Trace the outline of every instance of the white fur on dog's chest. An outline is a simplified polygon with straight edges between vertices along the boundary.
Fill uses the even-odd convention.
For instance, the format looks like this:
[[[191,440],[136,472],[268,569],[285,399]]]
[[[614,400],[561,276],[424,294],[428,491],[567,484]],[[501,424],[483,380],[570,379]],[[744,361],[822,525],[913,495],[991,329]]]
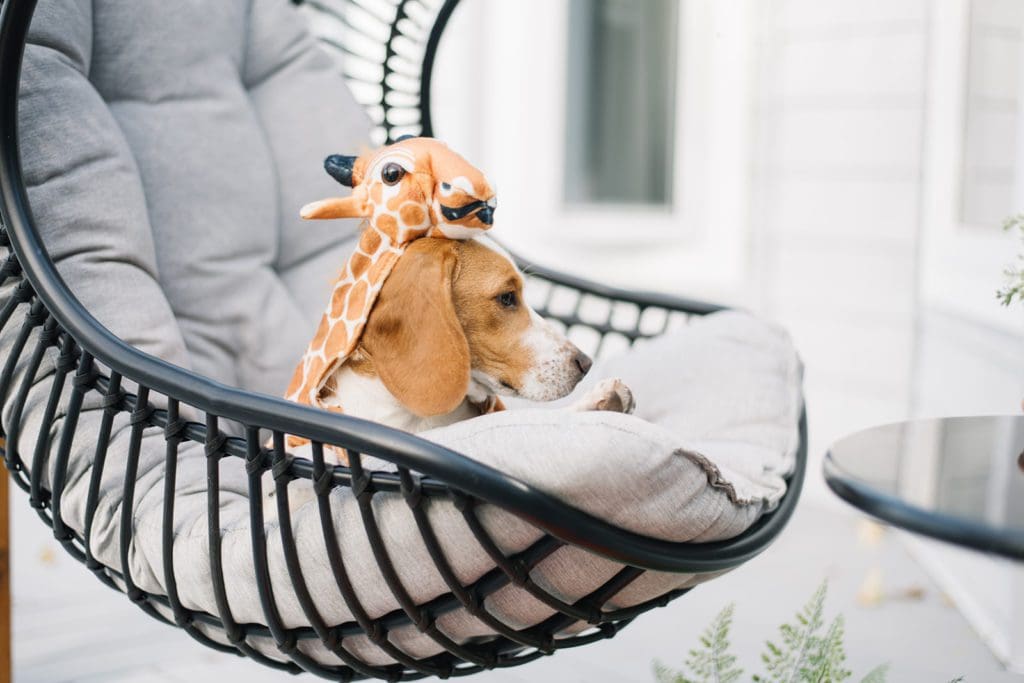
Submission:
[[[379,378],[358,373],[344,365],[333,374],[334,386],[338,388],[336,394],[323,397],[322,401],[325,405],[341,407],[345,414],[369,420],[414,433],[448,425],[477,416],[479,412],[465,399],[454,411],[443,415],[424,417],[417,416],[400,403],[390,392]],[[347,397],[343,403],[340,399],[340,393]]]

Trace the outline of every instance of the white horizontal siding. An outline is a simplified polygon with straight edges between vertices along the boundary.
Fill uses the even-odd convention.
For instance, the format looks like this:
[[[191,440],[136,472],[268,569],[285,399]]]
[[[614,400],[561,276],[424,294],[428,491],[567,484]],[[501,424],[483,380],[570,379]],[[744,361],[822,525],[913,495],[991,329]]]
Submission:
[[[762,281],[759,304],[790,329],[806,363],[809,408],[815,398],[849,404],[851,418],[819,426],[826,441],[865,425],[865,420],[897,419],[907,413],[912,373],[923,126],[927,21],[926,3],[916,0],[850,3],[841,1],[779,0],[761,6],[759,104],[755,124],[758,142],[752,227],[756,238],[755,259]]]
[[[919,109],[892,110],[887,108],[847,107],[816,109],[807,106],[795,107],[784,101],[779,105],[782,111],[777,118],[776,139],[776,157],[773,165],[784,168],[812,169],[827,172],[837,170],[853,169],[914,171],[919,165],[921,118]]]
[[[869,27],[873,32],[896,25],[919,25],[925,18],[925,0],[860,0],[854,4],[847,0],[777,0],[765,4],[770,6],[768,26],[775,30],[809,30],[813,32],[838,27]]]
[[[847,178],[840,182],[820,174],[805,174],[786,177],[776,184],[771,201],[771,213],[761,218],[776,239],[806,238],[819,246],[822,240],[836,240],[849,245],[860,244],[894,246],[905,246],[915,235],[917,174],[910,174],[902,180],[855,179]]]
[[[907,40],[908,35],[918,35],[921,26],[915,24],[890,33],[876,34],[869,32],[865,35],[838,39],[809,34],[778,38],[778,58],[772,86],[776,95],[787,98],[803,98],[813,96],[825,105],[836,99],[842,103],[871,105],[890,99],[915,108],[924,84],[921,78],[923,54],[917,41]]]
[[[961,217],[965,222],[990,228],[998,226],[1006,216],[1017,211],[1020,202],[1016,161],[1020,148],[1021,77],[1022,47],[1024,35],[1024,3],[1016,2],[1009,4],[992,0],[971,3],[970,15],[965,130],[966,136],[963,160],[964,187],[961,199]]]

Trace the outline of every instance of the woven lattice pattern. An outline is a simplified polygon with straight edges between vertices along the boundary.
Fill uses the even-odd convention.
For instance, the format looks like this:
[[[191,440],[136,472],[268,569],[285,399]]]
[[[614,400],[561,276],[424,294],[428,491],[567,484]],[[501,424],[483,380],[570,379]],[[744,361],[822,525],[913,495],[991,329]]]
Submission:
[[[364,105],[377,127],[374,142],[384,144],[404,135],[431,134],[430,105],[430,78],[435,50],[448,19],[458,1],[448,0],[298,0],[310,16],[311,28],[327,49],[338,53],[346,81],[358,101]]]

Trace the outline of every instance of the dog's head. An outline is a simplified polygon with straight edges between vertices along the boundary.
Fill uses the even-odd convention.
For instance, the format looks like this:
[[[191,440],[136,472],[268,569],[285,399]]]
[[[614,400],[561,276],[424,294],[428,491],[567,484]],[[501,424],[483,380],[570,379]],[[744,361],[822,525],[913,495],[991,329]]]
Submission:
[[[455,409],[475,386],[489,393],[541,401],[555,400],[569,394],[591,367],[591,360],[527,305],[522,295],[523,277],[509,257],[495,246],[480,239],[461,241],[425,238],[410,244],[386,281],[364,329],[359,348],[389,391],[410,411],[422,417],[445,414]]]

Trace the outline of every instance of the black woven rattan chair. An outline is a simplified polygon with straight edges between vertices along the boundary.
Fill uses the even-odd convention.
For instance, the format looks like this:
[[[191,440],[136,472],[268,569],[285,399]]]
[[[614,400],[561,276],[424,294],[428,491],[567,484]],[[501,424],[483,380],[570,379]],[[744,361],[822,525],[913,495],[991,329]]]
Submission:
[[[0,402],[14,401],[11,415],[21,415],[29,382],[13,383],[16,364],[28,362],[30,378],[49,349],[60,351],[41,433],[49,433],[59,399],[70,383],[70,400],[55,437],[33,445],[19,441],[18,419],[6,424],[5,466],[68,552],[154,617],[178,626],[209,647],[253,658],[269,666],[341,680],[369,677],[404,680],[433,675],[444,677],[525,663],[555,650],[609,638],[643,611],[666,604],[686,591],[680,590],[631,608],[601,611],[607,599],[646,571],[703,572],[734,568],[764,550],[787,524],[799,497],[806,459],[806,426],[801,418],[797,464],[783,502],[736,539],[706,544],[673,543],[640,536],[588,515],[540,491],[448,449],[406,433],[225,386],[138,351],[110,333],[74,297],[60,277],[33,222],[21,170],[16,126],[20,66],[35,0],[5,0],[0,17],[0,142],[1,245],[12,250],[0,268],[0,284],[12,285],[12,295],[0,304],[0,327],[19,327],[15,352],[0,361]],[[128,453],[120,538],[123,553],[133,538],[131,514],[139,440],[146,430],[163,430],[166,442],[166,493],[174,494],[176,453],[183,441],[205,443],[209,481],[208,512],[213,581],[220,613],[210,614],[185,609],[176,595],[173,556],[174,495],[165,496],[163,542],[167,595],[147,594],[134,584],[127,559],[117,568],[100,564],[90,553],[88,528],[95,509],[95,494],[87,504],[85,535],[79,535],[63,522],[60,504],[70,450],[83,400],[90,394],[102,394],[106,415],[95,440],[97,486],[108,446],[111,423],[118,413],[131,414],[132,452]],[[273,473],[282,527],[288,529],[288,480],[299,477],[316,481],[325,540],[334,538],[328,495],[334,487],[352,487],[365,510],[378,492],[401,492],[415,517],[427,549],[451,592],[426,604],[410,604],[381,541],[372,511],[362,519],[384,578],[404,609],[372,620],[348,587],[343,558],[336,545],[327,549],[338,585],[357,620],[346,624],[324,624],[304,584],[294,541],[285,534],[283,550],[296,595],[309,619],[309,627],[288,629],[281,623],[269,580],[262,505],[263,474]],[[342,22],[352,42],[323,38],[331,48],[344,51],[351,87],[379,127],[379,142],[407,133],[431,134],[430,77],[439,40],[458,0],[446,0],[432,9],[419,0],[309,0],[308,7],[323,23]],[[228,608],[221,560],[218,478],[222,460],[244,459],[249,477],[253,557],[267,626],[235,623]],[[471,585],[461,585],[448,565],[421,505],[430,496],[454,498],[483,546],[495,550],[497,568]],[[575,604],[564,604],[530,579],[529,568],[566,543],[627,565],[603,587]],[[444,638],[432,624],[437,615],[462,606],[501,636],[485,643],[445,644],[446,654],[418,660],[388,646],[387,629],[411,623],[433,637]],[[575,293],[578,302],[587,296],[677,315],[698,316],[720,310],[717,306],[662,295],[616,290],[533,265],[530,276]],[[547,535],[523,553],[505,558],[474,519],[477,503],[495,504],[541,528]],[[557,615],[538,625],[517,631],[481,608],[484,599],[512,581],[557,610]],[[634,341],[647,335],[637,322],[624,328],[611,318],[597,324],[579,319],[579,302],[570,314],[552,314],[545,305],[539,312],[568,326],[587,326],[604,338],[613,334]],[[388,651],[399,664],[381,667],[363,663],[339,646],[342,638],[360,632]],[[347,664],[330,668],[306,658],[295,644],[306,639],[320,640]],[[283,446],[286,433],[313,441],[313,462],[288,458]],[[245,644],[247,636],[271,637],[290,663],[271,660]],[[322,451],[324,443],[348,448],[350,467],[325,465]],[[397,473],[370,470],[364,463],[367,455],[397,464]],[[228,421],[245,425],[245,437],[230,437],[219,427]],[[593,627],[579,634],[554,636],[581,619]],[[43,458],[56,462],[48,487],[44,485]],[[230,647],[207,637],[208,627],[223,632]],[[205,422],[184,421],[185,408],[205,417]],[[260,433],[273,435],[273,447],[263,447]],[[128,384],[139,387],[133,395],[121,388]]]

